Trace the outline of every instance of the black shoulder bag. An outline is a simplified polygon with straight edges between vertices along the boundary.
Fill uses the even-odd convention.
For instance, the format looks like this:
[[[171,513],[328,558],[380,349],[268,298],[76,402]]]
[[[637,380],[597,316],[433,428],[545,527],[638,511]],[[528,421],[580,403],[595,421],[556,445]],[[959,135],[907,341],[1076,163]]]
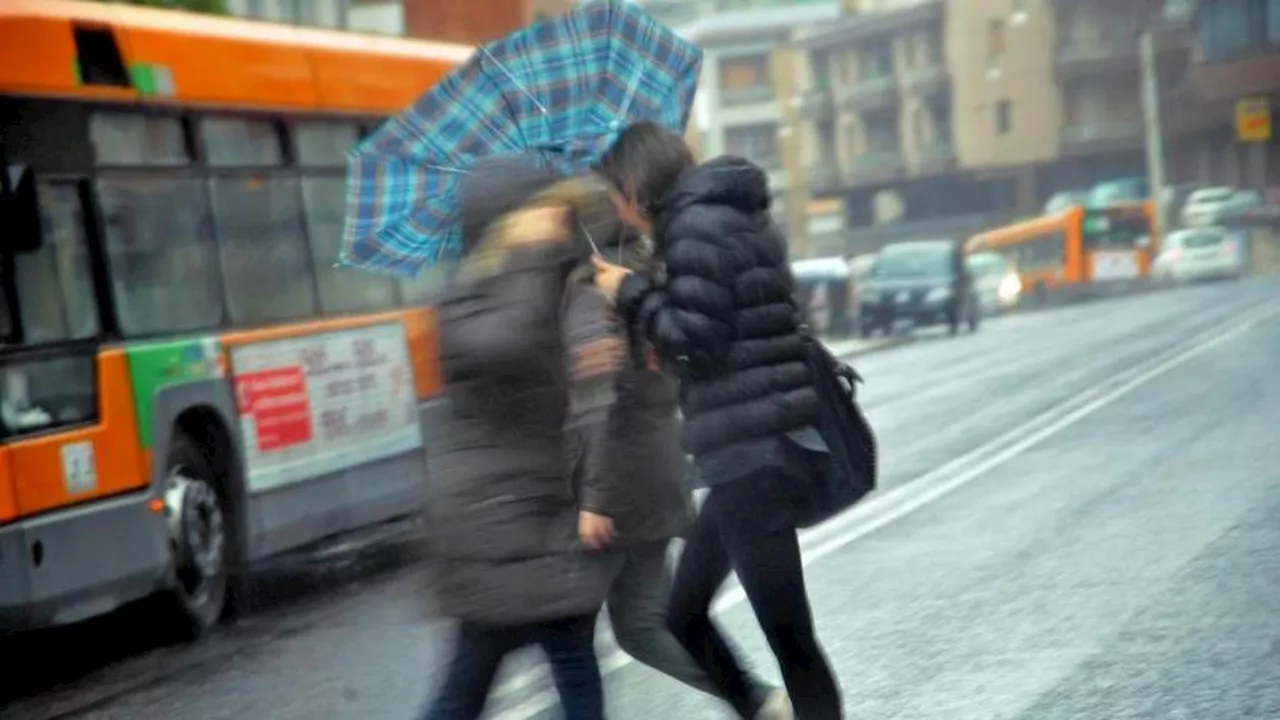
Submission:
[[[848,509],[876,488],[878,469],[878,446],[875,434],[858,405],[856,397],[857,385],[862,379],[853,367],[837,358],[811,333],[806,325],[800,325],[800,331],[805,341],[805,355],[819,400],[820,410],[818,429],[828,448],[828,453],[809,452],[810,484],[797,520],[798,527],[807,527],[821,523]]]

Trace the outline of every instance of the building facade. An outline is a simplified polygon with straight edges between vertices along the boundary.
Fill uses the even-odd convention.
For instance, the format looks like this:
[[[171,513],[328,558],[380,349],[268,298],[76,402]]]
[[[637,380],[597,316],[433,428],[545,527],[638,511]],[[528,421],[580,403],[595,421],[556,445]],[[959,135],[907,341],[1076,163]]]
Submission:
[[[1280,3],[1275,0],[1202,0],[1192,3],[1195,21],[1194,51],[1190,72],[1190,87],[1206,105],[1204,113],[1220,121],[1227,118],[1227,126],[1218,125],[1216,132],[1208,133],[1192,150],[1191,164],[1193,171],[1214,181],[1262,189],[1280,186],[1280,143],[1276,139],[1271,120],[1280,99]],[[1264,115],[1266,131],[1261,138],[1236,125],[1236,115],[1246,104],[1253,107],[1252,113]]]
[[[1034,215],[1054,192],[1084,189],[1103,179],[1146,175],[1138,36],[1151,30],[1162,100],[1166,164],[1173,183],[1208,177],[1195,149],[1221,146],[1229,120],[1191,86],[1192,17],[1186,3],[1139,0],[846,0],[844,16],[836,23],[802,32],[794,40],[805,56],[796,104],[800,109],[803,159],[814,195],[841,198],[855,234],[870,247],[900,235],[960,234],[1019,216]]]

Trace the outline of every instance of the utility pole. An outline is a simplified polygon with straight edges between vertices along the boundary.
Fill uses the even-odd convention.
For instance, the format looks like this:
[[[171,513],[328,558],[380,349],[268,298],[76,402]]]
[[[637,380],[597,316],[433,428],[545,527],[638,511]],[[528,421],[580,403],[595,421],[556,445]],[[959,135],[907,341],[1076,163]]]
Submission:
[[[1158,247],[1164,239],[1168,217],[1166,212],[1164,150],[1159,83],[1155,54],[1153,32],[1148,29],[1142,31],[1139,38],[1139,49],[1141,74],[1147,173],[1154,213],[1152,245]]]

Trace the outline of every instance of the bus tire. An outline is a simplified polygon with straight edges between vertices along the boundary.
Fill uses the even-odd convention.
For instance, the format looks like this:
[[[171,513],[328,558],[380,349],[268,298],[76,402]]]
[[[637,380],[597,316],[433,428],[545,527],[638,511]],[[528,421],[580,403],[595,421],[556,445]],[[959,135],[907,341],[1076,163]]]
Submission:
[[[196,442],[180,429],[175,429],[166,462],[165,499],[171,556],[168,586],[160,598],[168,617],[168,624],[178,639],[191,640],[199,638],[218,624],[226,608],[230,581],[230,562],[231,544],[226,499],[221,492],[214,470]]]
[[[1033,302],[1036,307],[1044,307],[1047,302],[1047,290],[1043,283],[1037,283],[1033,288]]]

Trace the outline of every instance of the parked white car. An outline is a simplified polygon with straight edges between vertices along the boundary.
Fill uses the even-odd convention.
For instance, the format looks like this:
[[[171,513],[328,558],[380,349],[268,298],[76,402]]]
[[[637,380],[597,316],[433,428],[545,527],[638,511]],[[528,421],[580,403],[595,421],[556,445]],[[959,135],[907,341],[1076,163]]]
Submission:
[[[1168,235],[1159,254],[1153,264],[1152,273],[1155,277],[1184,281],[1190,281],[1240,277],[1244,273],[1245,265],[1241,244],[1227,229],[1217,227],[1183,229]]]
[[[1210,226],[1216,222],[1219,214],[1230,205],[1235,198],[1237,193],[1236,189],[1228,186],[1213,186],[1193,191],[1187,198],[1182,210],[1182,223],[1184,227],[1190,228]]]

